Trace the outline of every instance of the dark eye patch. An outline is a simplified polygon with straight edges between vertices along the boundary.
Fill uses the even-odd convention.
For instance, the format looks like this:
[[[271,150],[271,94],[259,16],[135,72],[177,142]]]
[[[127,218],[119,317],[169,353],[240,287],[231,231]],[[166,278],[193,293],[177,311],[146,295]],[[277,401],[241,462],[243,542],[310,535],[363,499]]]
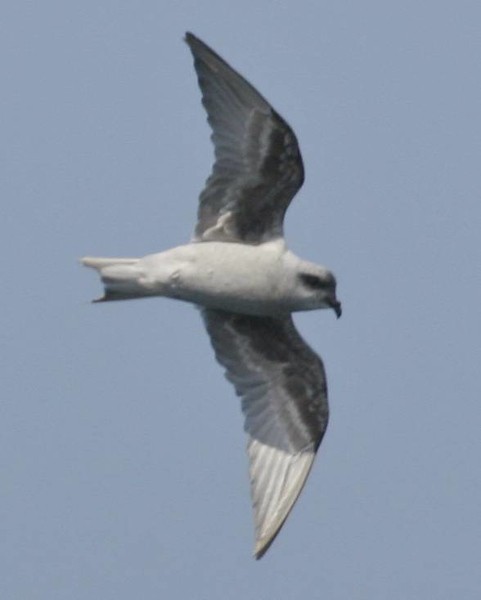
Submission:
[[[325,289],[327,285],[327,282],[322,280],[315,275],[300,273],[300,279],[304,284],[312,289]]]

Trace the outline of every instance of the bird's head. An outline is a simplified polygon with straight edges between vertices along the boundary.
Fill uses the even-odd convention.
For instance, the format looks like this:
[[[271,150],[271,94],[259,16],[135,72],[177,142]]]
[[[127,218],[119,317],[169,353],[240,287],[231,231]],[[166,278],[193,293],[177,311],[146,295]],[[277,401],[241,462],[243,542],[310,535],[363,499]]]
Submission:
[[[337,318],[341,317],[342,311],[341,303],[337,300],[336,293],[336,280],[333,274],[325,268],[312,265],[306,270],[301,270],[298,275],[299,282],[302,288],[302,293],[308,304],[310,309],[327,308],[332,308],[336,314]]]

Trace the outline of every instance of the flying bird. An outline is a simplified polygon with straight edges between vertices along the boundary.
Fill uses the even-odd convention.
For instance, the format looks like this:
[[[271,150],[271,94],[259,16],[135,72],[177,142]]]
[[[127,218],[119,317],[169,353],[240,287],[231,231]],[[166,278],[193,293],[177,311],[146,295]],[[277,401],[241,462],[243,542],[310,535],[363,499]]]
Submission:
[[[190,302],[199,307],[217,359],[242,401],[250,469],[250,480],[255,526],[255,557],[260,558],[274,541],[302,490],[328,423],[327,384],[322,361],[300,336],[293,322],[292,312],[331,308],[339,318],[342,306],[336,296],[336,279],[327,268],[300,259],[287,249],[283,233],[284,214],[304,179],[303,164],[295,134],[286,122],[254,87],[195,35],[187,33],[185,39],[191,51],[215,150],[215,160],[212,171],[200,195],[196,228],[190,243],[141,258],[82,258],[82,264],[97,270],[105,287],[100,302],[162,296]]]

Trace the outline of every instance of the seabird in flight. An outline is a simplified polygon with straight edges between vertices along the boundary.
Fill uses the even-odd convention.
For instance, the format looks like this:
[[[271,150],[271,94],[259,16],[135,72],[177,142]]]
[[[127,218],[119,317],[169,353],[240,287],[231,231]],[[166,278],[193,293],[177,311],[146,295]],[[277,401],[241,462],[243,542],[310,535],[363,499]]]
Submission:
[[[199,307],[219,363],[225,368],[227,377],[242,400],[250,468],[250,477],[255,526],[255,557],[260,558],[273,542],[302,490],[328,423],[328,408],[326,378],[322,361],[300,336],[293,322],[292,312],[330,308],[340,317],[341,305],[336,296],[336,279],[327,268],[300,259],[287,249],[283,234],[283,222],[286,209],[304,181],[303,164],[295,134],[286,122],[254,88],[209,47],[190,32],[185,39],[191,50],[215,149],[215,163],[199,199],[197,226],[190,243],[141,258],[83,258],[83,264],[98,271],[106,292],[99,302],[160,296],[191,302]]]

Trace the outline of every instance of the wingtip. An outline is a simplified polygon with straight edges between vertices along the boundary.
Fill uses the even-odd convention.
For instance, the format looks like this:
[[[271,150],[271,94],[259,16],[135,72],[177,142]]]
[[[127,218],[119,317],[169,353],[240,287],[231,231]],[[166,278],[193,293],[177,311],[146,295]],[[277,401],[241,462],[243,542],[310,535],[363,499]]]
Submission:
[[[198,39],[192,32],[188,31],[186,31],[184,36],[184,40],[189,46],[193,43],[194,43],[198,41]]]
[[[265,554],[271,545],[274,540],[275,536],[268,539],[263,539],[256,542],[254,549],[253,555],[256,560],[260,560]]]
[[[223,59],[220,59],[216,53],[201,39],[191,32],[187,31],[184,36],[184,40],[187,44],[196,58],[199,54],[203,53],[207,55],[212,55],[221,60],[223,63]]]

